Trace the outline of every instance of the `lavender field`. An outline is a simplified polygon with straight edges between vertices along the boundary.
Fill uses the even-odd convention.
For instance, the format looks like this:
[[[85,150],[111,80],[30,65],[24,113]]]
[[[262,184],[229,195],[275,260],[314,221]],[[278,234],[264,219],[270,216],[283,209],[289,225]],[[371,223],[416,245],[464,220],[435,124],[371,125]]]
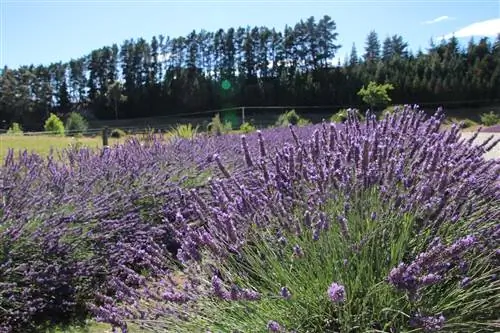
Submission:
[[[361,122],[352,116],[343,124],[327,123],[297,127],[267,129],[246,135],[198,136],[191,140],[181,139],[166,142],[154,135],[143,141],[133,139],[105,150],[73,149],[45,158],[34,154],[9,152],[0,170],[0,332],[39,332],[78,325],[90,318],[109,324],[117,331],[166,332],[291,332],[301,333],[344,332],[498,332],[500,328],[500,265],[500,161],[495,153],[499,135],[474,143],[483,133],[462,135],[458,126],[442,131],[443,114],[439,110],[432,118],[417,109],[408,108],[380,120],[371,115]]]

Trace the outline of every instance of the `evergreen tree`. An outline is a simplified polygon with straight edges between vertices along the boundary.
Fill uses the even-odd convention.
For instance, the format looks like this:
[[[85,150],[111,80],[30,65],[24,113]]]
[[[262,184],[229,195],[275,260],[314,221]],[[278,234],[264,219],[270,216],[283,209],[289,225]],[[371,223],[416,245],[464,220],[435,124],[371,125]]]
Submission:
[[[371,62],[379,60],[380,56],[380,43],[378,38],[378,34],[373,30],[368,34],[366,41],[365,52],[364,57],[365,61]]]

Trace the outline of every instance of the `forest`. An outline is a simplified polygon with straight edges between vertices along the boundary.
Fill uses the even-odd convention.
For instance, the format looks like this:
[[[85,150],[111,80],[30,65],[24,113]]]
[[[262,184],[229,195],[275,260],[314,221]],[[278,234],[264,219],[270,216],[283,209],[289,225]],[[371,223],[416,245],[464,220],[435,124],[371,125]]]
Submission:
[[[4,129],[14,122],[20,123],[25,130],[39,130],[51,112],[63,116],[73,111],[99,119],[118,119],[182,114],[240,106],[267,106],[288,105],[313,106],[324,105],[346,107],[363,105],[357,91],[369,82],[390,83],[396,88],[391,92],[393,103],[416,103],[423,105],[472,106],[479,103],[488,105],[498,101],[500,94],[500,34],[493,40],[488,38],[472,39],[463,48],[455,37],[435,43],[431,40],[427,49],[411,52],[403,37],[397,34],[383,38],[374,30],[370,31],[362,48],[355,45],[339,45],[335,20],[326,15],[318,20],[312,17],[280,30],[266,27],[244,27],[221,29],[214,32],[204,31],[193,31],[186,36],[174,37],[159,35],[148,41],[142,38],[125,40],[119,45],[105,46],[77,59],[45,65],[26,65],[16,69],[4,67],[0,75],[0,120]],[[334,61],[340,47],[352,49],[343,61]]]

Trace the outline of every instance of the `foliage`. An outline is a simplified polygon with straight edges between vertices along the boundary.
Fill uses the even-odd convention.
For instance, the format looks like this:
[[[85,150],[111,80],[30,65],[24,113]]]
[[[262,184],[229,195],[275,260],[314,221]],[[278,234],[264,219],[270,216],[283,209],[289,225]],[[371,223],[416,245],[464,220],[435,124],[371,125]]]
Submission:
[[[65,128],[63,123],[61,119],[56,115],[52,113],[51,113],[49,117],[45,122],[44,128],[45,132],[56,135],[64,135],[65,131]]]
[[[210,196],[203,188],[190,193],[196,213],[188,216],[178,215],[179,226],[176,231],[182,245],[178,258],[184,263],[185,287],[163,281],[156,292],[149,288],[143,294],[147,315],[143,320],[135,316],[135,321],[152,330],[173,329],[177,332],[190,332],[194,329],[249,332],[273,330],[279,326],[285,331],[314,332],[347,332],[353,329],[388,331],[426,330],[443,328],[452,332],[495,331],[499,303],[496,296],[500,283],[495,277],[498,273],[498,198],[496,194],[499,166],[495,161],[486,161],[480,157],[484,151],[461,139],[457,125],[446,131],[439,129],[444,117],[438,112],[432,119],[407,107],[403,111],[377,122],[373,117],[363,126],[354,119],[341,126],[309,126],[310,140],[301,137],[292,126],[293,139],[275,153],[276,145],[264,146],[262,133],[258,133],[258,147],[249,148],[246,136],[242,137],[242,156],[248,168],[243,172],[230,174],[217,155],[215,160],[225,177],[210,183]],[[270,132],[266,142],[273,142],[274,133]],[[496,142],[483,147],[491,150]]]
[[[177,137],[185,139],[193,139],[197,134],[199,126],[193,127],[191,123],[187,123],[189,124],[183,124],[179,125],[170,131],[175,137]]]
[[[342,109],[330,117],[330,121],[336,123],[343,123],[348,120],[349,116],[354,117],[358,120],[364,120],[365,118],[359,110],[357,109],[347,108],[349,109]]]
[[[115,119],[118,119],[118,114],[119,104],[127,101],[127,96],[123,95],[122,92],[122,88],[120,82],[116,81],[110,85],[107,92],[106,91],[107,96],[108,104],[113,106]]]
[[[245,122],[241,124],[240,129],[241,132],[247,134],[256,131],[256,128],[252,124],[248,122]]]
[[[500,116],[499,114],[494,112],[495,111],[491,111],[487,113],[483,113],[480,117],[481,123],[487,126],[492,126],[500,123]]]
[[[342,123],[346,121],[348,117],[348,113],[347,109],[342,109],[338,111],[330,117],[330,121],[336,123]]]
[[[23,132],[22,128],[20,124],[16,122],[13,122],[9,128],[6,133],[8,135],[22,135],[23,133]]]
[[[496,160],[484,160],[484,153],[496,146],[494,141],[479,148],[461,139],[458,127],[442,130],[443,114],[428,118],[424,113],[408,108],[379,121],[372,117],[361,123],[355,118],[341,125],[327,124],[273,129],[242,135],[200,136],[190,140],[165,141],[161,135],[142,143],[133,138],[110,149],[94,151],[77,147],[43,158],[35,154],[9,152],[1,169],[2,203],[0,226],[0,332],[41,332],[46,325],[62,325],[91,315],[123,331],[130,322],[152,331],[194,332],[209,329],[216,331],[266,332],[280,326],[289,330],[320,332],[425,330],[432,322],[450,332],[494,332],[500,304],[497,295],[500,287],[498,257],[498,184],[500,167]]]
[[[76,112],[71,112],[67,118],[65,128],[68,135],[84,134],[86,131],[88,127],[88,123],[84,117],[80,114]]]
[[[2,211],[0,221],[0,332],[40,332],[45,325],[67,323],[91,314],[106,321],[118,326],[122,324],[116,303],[127,301],[131,291],[146,283],[144,277],[168,276],[166,269],[172,267],[171,253],[176,253],[178,244],[169,231],[177,212],[186,212],[185,194],[178,192],[184,187],[190,189],[202,186],[209,177],[222,177],[221,171],[206,162],[213,160],[213,152],[221,150],[228,152],[240,149],[233,135],[214,137],[198,137],[193,140],[163,141],[161,134],[144,143],[132,138],[107,150],[92,150],[88,148],[76,147],[51,153],[47,156],[9,150],[0,174],[2,186]],[[243,166],[236,155],[219,159],[231,170],[241,170]],[[272,142],[279,146],[293,138],[286,130],[276,130],[278,136]],[[110,312],[106,310],[108,306],[116,308]],[[255,148],[253,139],[250,145]]]
[[[119,139],[125,137],[127,135],[126,132],[118,128],[113,128],[110,133],[110,137]]]
[[[388,92],[395,89],[391,83],[379,84],[373,81],[370,81],[367,87],[363,86],[357,93],[362,99],[365,103],[369,105],[372,110],[378,106],[384,106],[391,102],[391,98],[389,96]]]
[[[225,133],[227,133],[231,130],[232,126],[230,122],[227,122],[223,123],[220,117],[220,113],[217,113],[212,119],[210,123],[208,125],[208,131],[213,135],[219,136]]]
[[[412,216],[391,212],[389,203],[382,203],[378,192],[360,194],[354,198],[346,198],[342,192],[333,191],[334,200],[325,204],[325,222],[330,224],[319,236],[307,228],[300,233],[283,231],[277,234],[272,225],[256,230],[255,237],[250,238],[252,245],[241,250],[237,257],[231,258],[217,267],[224,278],[239,272],[234,281],[239,287],[258,291],[261,296],[259,300],[253,301],[227,302],[209,299],[202,301],[202,306],[212,310],[202,314],[216,323],[208,327],[215,331],[229,331],[236,330],[244,332],[259,331],[266,326],[268,320],[275,320],[284,328],[301,332],[347,332],[353,327],[368,328],[372,325],[392,327],[404,327],[406,319],[403,315],[383,312],[386,308],[398,309],[404,312],[409,310],[399,295],[383,282],[391,268],[400,261],[411,245],[409,232],[416,221]],[[347,301],[343,304],[335,304],[328,298],[327,289],[332,282],[338,282],[345,288]],[[337,219],[345,217],[349,221],[348,230],[352,245],[369,236],[363,250],[355,254],[344,239],[346,235]],[[300,220],[305,216],[303,210],[291,218]],[[386,237],[388,246],[380,246],[380,239]],[[377,213],[377,218],[371,219],[369,212]],[[344,204],[351,207],[346,216]],[[380,261],[389,256],[391,261]],[[228,280],[224,285],[231,289]]]
[[[45,159],[35,154],[20,154],[16,159],[12,150],[6,158],[1,177],[4,188],[11,188],[8,193],[3,192],[3,206],[0,222],[0,310],[0,332],[40,332],[44,326],[53,323],[65,324],[85,317],[92,308],[86,306],[102,304],[122,286],[139,286],[146,271],[150,277],[163,272],[160,263],[169,264],[168,250],[175,251],[175,242],[171,241],[162,219],[170,216],[162,210],[168,201],[175,207],[176,193],[164,194],[166,182],[175,188],[172,178],[182,179],[184,170],[195,164],[188,150],[181,154],[183,146],[168,146],[158,138],[148,146],[136,140],[130,140],[124,145],[103,151],[76,148],[62,151],[61,160],[56,160],[54,154]],[[37,175],[37,181],[32,181],[32,175]]]
[[[276,122],[276,126],[282,127],[284,126],[293,125],[304,126],[310,124],[310,121],[306,119],[301,117],[294,109],[291,110],[286,112],[280,115],[277,121]]]

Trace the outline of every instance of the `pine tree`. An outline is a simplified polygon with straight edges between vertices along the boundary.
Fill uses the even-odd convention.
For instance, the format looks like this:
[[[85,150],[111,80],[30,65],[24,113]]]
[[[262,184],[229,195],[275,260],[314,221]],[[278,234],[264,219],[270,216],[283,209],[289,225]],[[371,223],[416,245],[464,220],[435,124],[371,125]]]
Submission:
[[[378,38],[378,34],[375,31],[371,30],[367,37],[364,57],[365,61],[371,62],[376,61],[380,59],[380,43]]]

